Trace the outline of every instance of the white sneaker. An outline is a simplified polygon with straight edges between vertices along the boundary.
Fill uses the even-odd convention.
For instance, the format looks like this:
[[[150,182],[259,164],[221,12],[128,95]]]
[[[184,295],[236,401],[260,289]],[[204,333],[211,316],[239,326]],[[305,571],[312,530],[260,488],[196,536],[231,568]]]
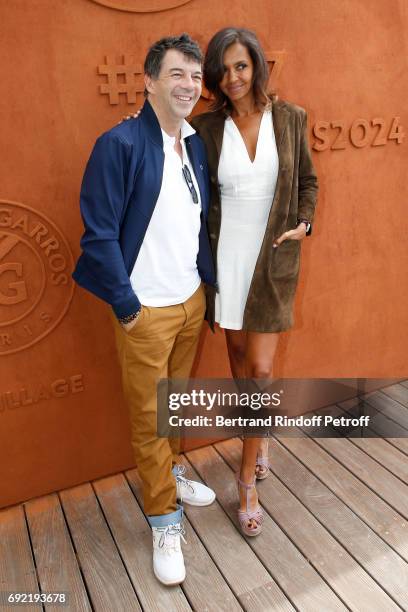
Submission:
[[[180,538],[185,542],[184,533],[184,529],[180,523],[161,527],[152,527],[153,543],[153,568],[156,578],[165,585],[176,585],[184,581],[186,575],[183,554],[181,549]]]
[[[177,499],[188,504],[195,506],[206,506],[212,504],[215,499],[216,495],[214,491],[201,483],[187,479],[182,475],[185,473],[186,469],[184,465],[178,465],[174,466],[177,470],[175,474],[177,490]]]

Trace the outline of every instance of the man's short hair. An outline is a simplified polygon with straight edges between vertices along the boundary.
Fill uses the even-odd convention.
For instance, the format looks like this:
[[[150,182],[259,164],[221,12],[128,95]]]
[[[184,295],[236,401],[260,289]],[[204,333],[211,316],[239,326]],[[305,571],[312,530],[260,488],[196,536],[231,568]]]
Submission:
[[[160,73],[161,68],[164,55],[169,50],[174,49],[182,53],[191,60],[196,62],[202,65],[203,60],[203,56],[200,48],[197,42],[191,39],[191,37],[186,33],[180,34],[182,35],[163,38],[154,43],[150,48],[146,56],[144,64],[144,72],[153,79],[157,79]],[[148,93],[145,88],[144,94],[146,97]]]

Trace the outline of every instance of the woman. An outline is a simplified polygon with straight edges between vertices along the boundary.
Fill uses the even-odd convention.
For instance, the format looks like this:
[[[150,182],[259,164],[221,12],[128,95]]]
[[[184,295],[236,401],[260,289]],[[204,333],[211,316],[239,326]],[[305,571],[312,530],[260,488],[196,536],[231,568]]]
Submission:
[[[225,28],[214,35],[209,44],[204,63],[204,83],[214,99],[211,111],[196,117],[191,122],[206,144],[212,192],[209,219],[209,232],[217,273],[219,292],[209,296],[208,310],[225,332],[231,369],[234,378],[270,378],[279,334],[292,326],[292,307],[298,278],[300,242],[310,230],[317,196],[317,182],[307,141],[306,114],[302,108],[272,98],[266,91],[268,67],[256,34],[243,28]],[[269,474],[267,439],[245,437],[243,444],[243,454],[238,482],[240,498],[239,519],[242,531],[248,536],[260,534],[263,518],[255,486],[255,478],[264,478]]]

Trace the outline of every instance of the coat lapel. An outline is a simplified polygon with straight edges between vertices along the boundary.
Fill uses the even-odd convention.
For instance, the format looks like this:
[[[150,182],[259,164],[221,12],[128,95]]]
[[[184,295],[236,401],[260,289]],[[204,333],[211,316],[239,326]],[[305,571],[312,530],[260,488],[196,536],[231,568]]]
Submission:
[[[280,101],[276,101],[272,103],[272,112],[275,137],[278,153],[278,155],[281,147],[286,130],[290,113]]]
[[[211,135],[213,139],[216,148],[218,160],[219,160],[221,153],[222,145],[224,130],[225,119],[226,117],[224,111],[216,111],[212,118]]]
[[[276,144],[277,144],[278,153],[283,142],[290,114],[283,103],[279,101],[274,101],[272,104],[272,113]],[[210,133],[215,145],[218,159],[220,158],[224,131],[225,115],[223,111],[216,111],[211,119],[211,128]]]

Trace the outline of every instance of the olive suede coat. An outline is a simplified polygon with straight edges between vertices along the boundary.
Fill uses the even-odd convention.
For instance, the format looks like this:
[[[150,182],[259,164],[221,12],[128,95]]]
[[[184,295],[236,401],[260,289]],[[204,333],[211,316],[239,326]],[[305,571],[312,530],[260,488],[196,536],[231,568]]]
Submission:
[[[282,100],[272,100],[273,122],[279,160],[279,169],[275,193],[271,207],[264,237],[251,283],[244,313],[243,330],[260,332],[281,332],[293,326],[293,303],[298,280],[301,241],[286,240],[278,248],[273,248],[273,241],[286,231],[296,227],[298,217],[312,222],[317,198],[317,179],[313,166],[307,138],[307,118],[305,110]],[[208,112],[193,118],[191,123],[204,141],[206,146],[210,173],[211,195],[208,223],[211,247],[215,265],[217,261],[217,248],[221,223],[221,201],[218,180],[218,165],[221,151],[226,114],[224,110]],[[211,326],[213,321],[215,294],[211,289],[208,293],[207,318]],[[248,217],[252,214],[248,209]]]

